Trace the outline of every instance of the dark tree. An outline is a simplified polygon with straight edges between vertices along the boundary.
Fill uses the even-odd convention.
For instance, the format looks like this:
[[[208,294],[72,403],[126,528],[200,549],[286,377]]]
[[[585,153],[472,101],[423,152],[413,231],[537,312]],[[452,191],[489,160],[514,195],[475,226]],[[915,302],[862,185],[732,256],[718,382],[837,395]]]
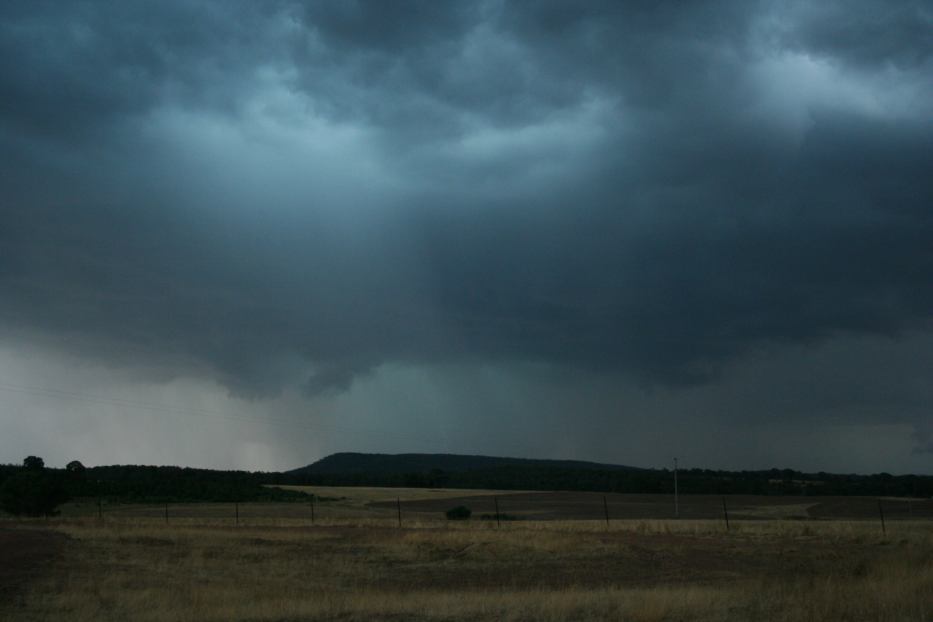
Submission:
[[[48,516],[57,514],[57,507],[68,500],[69,496],[59,474],[43,470],[34,470],[25,469],[7,478],[0,487],[0,509],[14,515],[37,516]]]
[[[23,460],[23,467],[28,470],[33,471],[41,471],[45,468],[44,461],[42,458],[35,456],[29,456]]]
[[[66,464],[66,470],[70,473],[76,475],[82,475],[86,472],[86,468],[80,461],[74,460]]]

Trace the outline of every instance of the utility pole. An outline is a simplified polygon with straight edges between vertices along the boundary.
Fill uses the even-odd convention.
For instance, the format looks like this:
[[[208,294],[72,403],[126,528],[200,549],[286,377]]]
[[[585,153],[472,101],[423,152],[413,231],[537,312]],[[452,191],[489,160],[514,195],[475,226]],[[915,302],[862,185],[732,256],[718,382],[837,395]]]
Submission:
[[[679,509],[679,502],[678,479],[678,461],[676,457],[674,459],[674,496],[675,514],[675,518],[680,518]]]

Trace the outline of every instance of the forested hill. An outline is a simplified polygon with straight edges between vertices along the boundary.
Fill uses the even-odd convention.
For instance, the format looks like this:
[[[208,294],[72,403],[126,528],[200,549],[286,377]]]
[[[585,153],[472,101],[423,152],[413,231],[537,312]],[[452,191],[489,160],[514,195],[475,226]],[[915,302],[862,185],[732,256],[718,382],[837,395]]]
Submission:
[[[396,455],[349,453],[338,453],[302,468],[279,474],[268,474],[271,483],[343,486],[391,486],[529,490],[565,490],[634,493],[673,493],[673,473],[667,469],[646,469],[581,461],[535,460],[442,454],[402,454]],[[686,494],[847,495],[872,495],[926,497],[933,496],[933,476],[914,475],[805,473],[789,469],[773,469],[750,471],[723,471],[693,468],[679,471],[679,491]]]
[[[312,464],[287,472],[291,474],[346,474],[397,475],[413,473],[429,473],[433,471],[442,471],[448,473],[457,473],[506,467],[543,468],[571,470],[596,470],[600,471],[639,470],[634,467],[605,464],[583,461],[531,459],[450,454],[425,454],[419,453],[397,454],[337,453],[326,457]]]

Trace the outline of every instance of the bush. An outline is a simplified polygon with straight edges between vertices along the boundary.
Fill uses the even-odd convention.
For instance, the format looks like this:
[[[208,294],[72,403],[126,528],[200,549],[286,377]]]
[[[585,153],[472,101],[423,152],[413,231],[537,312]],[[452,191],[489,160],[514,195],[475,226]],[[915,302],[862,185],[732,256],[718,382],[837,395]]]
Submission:
[[[449,520],[465,520],[470,518],[471,514],[471,510],[468,507],[460,505],[462,506],[457,506],[446,511],[446,515]]]

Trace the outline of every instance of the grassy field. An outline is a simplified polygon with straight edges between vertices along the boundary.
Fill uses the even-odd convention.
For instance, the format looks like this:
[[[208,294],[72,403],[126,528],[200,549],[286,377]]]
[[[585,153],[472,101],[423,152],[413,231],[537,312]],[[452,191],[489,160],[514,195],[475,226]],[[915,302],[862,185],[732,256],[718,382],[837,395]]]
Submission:
[[[525,520],[603,520],[607,509],[611,519],[666,519],[674,517],[673,497],[668,495],[573,492],[543,492],[452,489],[298,486],[282,486],[316,495],[314,510],[316,520],[338,524],[342,520],[397,521],[397,501],[401,505],[403,520],[445,520],[445,511],[460,504],[469,507],[476,517],[495,514],[497,503],[501,513]],[[103,514],[110,519],[164,518],[167,512],[170,521],[182,520],[192,524],[207,520],[229,520],[232,524],[238,514],[241,523],[290,525],[299,526],[311,520],[311,504],[302,502],[252,502],[239,503],[104,504]],[[879,520],[879,499],[874,497],[788,496],[732,495],[725,497],[730,517],[739,520]],[[723,518],[723,498],[718,495],[680,495],[680,518],[691,520],[714,520]],[[933,500],[882,498],[882,502],[887,520],[933,519]],[[64,505],[61,514],[68,518],[97,517],[97,500],[89,499]]]
[[[741,522],[727,535],[718,524],[699,521],[622,521],[608,529],[593,522],[512,523],[501,529],[479,522],[448,524],[427,523],[401,529],[367,524],[315,527],[251,527],[166,525],[150,519],[115,523],[75,520],[17,525],[16,530],[50,530],[67,536],[56,563],[7,606],[7,618],[27,620],[474,620],[478,618],[512,620],[929,620],[933,614],[933,536],[928,523],[898,523],[885,538],[862,523]]]
[[[727,533],[721,520],[612,520],[560,520],[504,522],[499,529],[493,520],[442,521],[433,513],[408,513],[401,529],[381,502],[407,496],[398,490],[356,490],[353,499],[331,489],[335,512],[356,508],[360,516],[321,517],[313,527],[305,516],[262,515],[275,504],[244,505],[238,527],[228,516],[210,517],[224,503],[178,507],[168,523],[141,507],[136,514],[107,514],[103,520],[73,515],[50,520],[0,521],[0,560],[7,568],[6,578],[29,574],[30,580],[9,593],[0,592],[0,620],[241,620],[264,621],[331,620],[631,620],[640,622],[667,620],[818,620],[933,621],[933,521],[894,520],[883,534],[876,522],[861,520],[734,520]],[[449,502],[446,491],[415,491],[407,503]],[[4,542],[15,544],[15,554],[4,559]],[[42,555],[31,563],[30,546]],[[10,558],[23,570],[10,570]]]

